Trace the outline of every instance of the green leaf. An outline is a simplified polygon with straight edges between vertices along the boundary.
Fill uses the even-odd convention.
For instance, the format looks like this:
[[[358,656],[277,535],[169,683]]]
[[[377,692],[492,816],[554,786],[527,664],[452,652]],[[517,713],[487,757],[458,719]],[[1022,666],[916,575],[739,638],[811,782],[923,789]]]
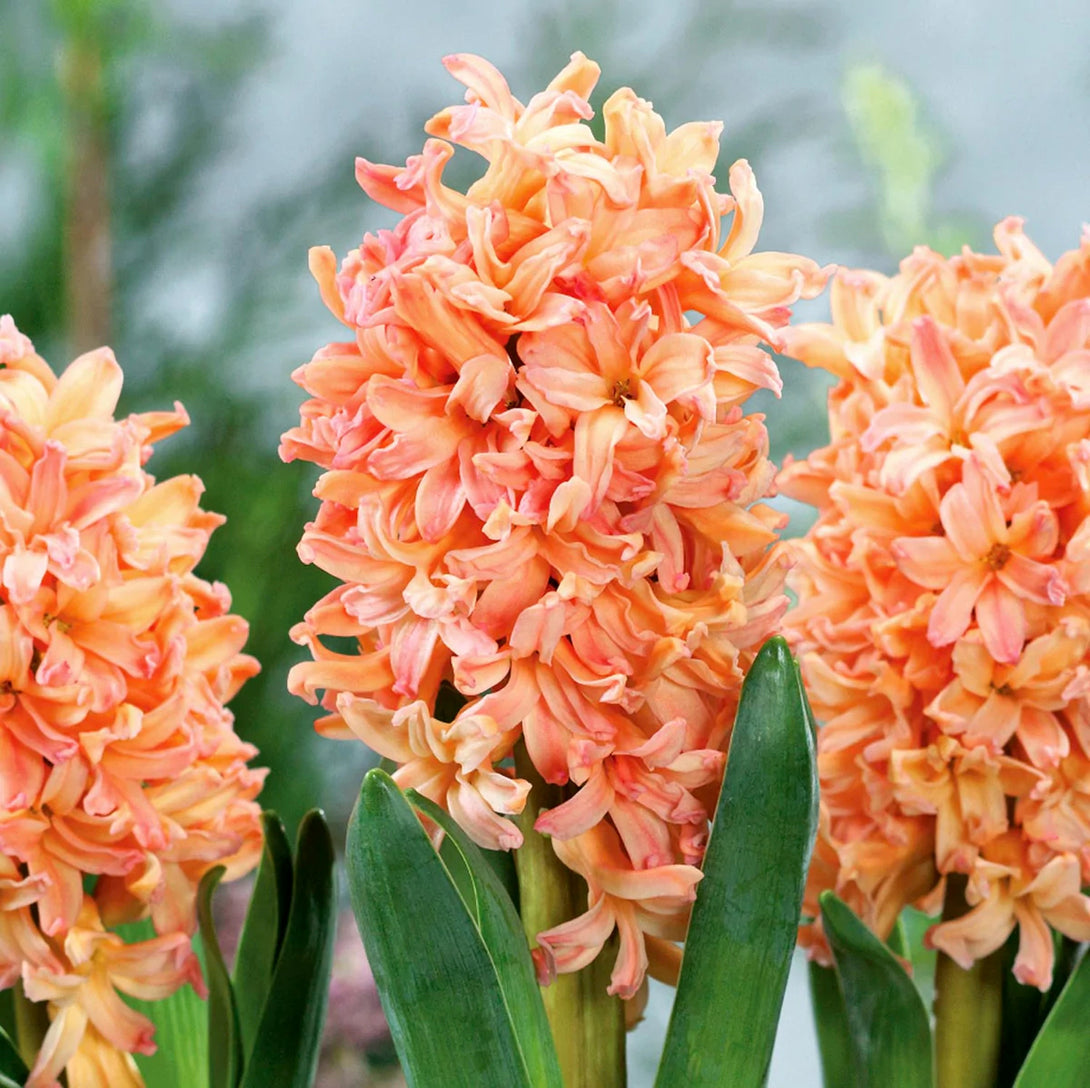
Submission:
[[[933,1082],[930,1019],[914,984],[887,946],[865,927],[855,914],[831,892],[824,892],[820,898],[824,929],[833,952],[844,999],[859,1088],[930,1088]]]
[[[152,1055],[135,1054],[134,1058],[147,1088],[208,1088],[209,1052],[208,1034],[209,1024],[208,1006],[188,984],[166,998],[154,1001],[126,998],[127,1003],[154,1023],[156,1050]],[[128,944],[153,938],[157,935],[150,918],[115,928]],[[193,937],[193,948],[203,966],[205,961],[200,933]]]
[[[24,1083],[28,1075],[29,1071],[20,1055],[14,1040],[0,1027],[0,1085],[5,1085],[9,1082],[17,1087]]]
[[[812,736],[807,705],[794,662],[782,637],[768,641],[757,656],[744,685],[732,735],[725,776],[690,924],[676,997],[656,1084],[660,1088],[750,1088],[762,1086],[767,1073],[800,917],[803,889],[817,822],[817,787]]]
[[[407,796],[411,804],[440,826],[445,833],[440,855],[451,874],[459,862],[465,877],[455,882],[467,911],[476,925],[493,962],[497,977],[532,1082],[535,1086],[560,1085],[560,1068],[525,935],[513,902],[501,879],[495,866],[447,813],[427,798],[412,790]]]
[[[1087,1018],[1090,1007],[1090,956],[1084,956],[1072,974],[1044,1023],[1015,1082],[1015,1088],[1079,1088],[1086,1084],[1087,1070],[1090,1065],[1090,1033],[1087,1029]]]
[[[283,824],[275,812],[263,812],[264,842],[261,860],[237,951],[232,975],[243,1053],[247,1059],[251,1053],[285,934],[291,905],[293,872],[291,850]]]
[[[209,870],[203,877],[199,886],[197,900],[198,921],[205,954],[206,978],[209,990],[208,1007],[208,1082],[211,1088],[237,1088],[241,1074],[243,1059],[238,1023],[238,1016],[230,980],[218,942],[212,917],[211,902],[215,889],[226,870],[221,864]]]
[[[535,1040],[527,1037],[526,1024],[543,1024],[544,1016],[536,986],[522,994],[530,957],[512,908],[504,920],[503,893],[494,877],[464,846],[459,832],[452,835],[465,868],[459,875],[466,899],[433,846],[412,807],[387,774],[377,768],[366,774],[349,824],[346,859],[352,903],[386,1015],[409,1085],[413,1088],[552,1088],[560,1084],[547,1033]],[[542,1055],[544,1073],[536,1078],[531,1071],[535,1049]],[[512,958],[511,945],[521,943],[521,956]],[[491,949],[481,927],[497,945]],[[509,1005],[506,994],[521,1004]]]
[[[808,964],[811,1000],[822,1066],[822,1083],[828,1088],[855,1088],[856,1082],[851,1038],[848,1026],[845,1002],[836,970],[812,961]]]
[[[311,1088],[316,1072],[328,998],[336,920],[336,894],[333,843],[322,812],[312,809],[301,821],[297,837],[291,901],[285,934],[242,1083],[243,1088]]]

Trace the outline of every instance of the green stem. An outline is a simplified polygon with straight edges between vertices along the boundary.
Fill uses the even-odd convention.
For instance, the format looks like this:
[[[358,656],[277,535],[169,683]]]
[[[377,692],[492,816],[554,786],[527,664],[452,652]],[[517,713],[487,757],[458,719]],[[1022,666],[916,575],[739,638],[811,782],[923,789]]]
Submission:
[[[1002,948],[964,970],[942,952],[938,954],[935,978],[935,1051],[937,1088],[992,1088],[997,1082],[1002,1021]],[[965,877],[958,874],[948,875],[943,920],[950,920],[964,915],[969,908],[964,897]]]
[[[553,1034],[566,1088],[623,1088],[626,1084],[624,1002],[606,994],[613,961],[609,945],[589,966],[578,972],[561,975],[541,992]],[[553,807],[565,800],[564,788],[544,783],[520,742],[515,755],[517,774],[532,783],[531,795],[519,822],[526,841],[515,853],[523,927],[531,944],[535,944],[537,933],[581,914],[587,907],[585,880],[560,863],[548,837],[533,831],[533,824],[540,810]]]
[[[15,1019],[15,1040],[20,1055],[29,1069],[33,1067],[50,1024],[47,1004],[30,1001],[25,994],[21,983],[17,982],[12,991]]]

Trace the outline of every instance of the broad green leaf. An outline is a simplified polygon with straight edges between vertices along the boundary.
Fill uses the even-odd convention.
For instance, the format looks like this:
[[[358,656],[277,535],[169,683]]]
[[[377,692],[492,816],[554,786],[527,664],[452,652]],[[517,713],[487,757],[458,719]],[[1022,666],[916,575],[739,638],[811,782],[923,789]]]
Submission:
[[[9,1082],[17,1088],[25,1082],[29,1071],[20,1055],[16,1044],[6,1031],[0,1028],[0,1085],[6,1086]]]
[[[315,1078],[328,998],[336,920],[336,893],[333,843],[322,812],[312,809],[301,821],[297,837],[290,908],[284,937],[253,1046],[242,1081],[243,1088],[310,1088]]]
[[[1086,1030],[1090,1008],[1090,956],[1084,956],[1073,972],[1044,1023],[1016,1079],[1014,1088],[1082,1088],[1087,1082],[1087,1071],[1090,1066],[1090,1031]]]
[[[264,841],[261,860],[236,955],[232,978],[238,1012],[243,1054],[248,1058],[252,1049],[285,933],[291,904],[293,871],[290,845],[283,824],[275,812],[267,811],[263,813]]]
[[[809,977],[811,1000],[822,1066],[822,1084],[827,1088],[855,1088],[856,1082],[853,1053],[844,1000],[836,970],[811,961],[809,965]]]
[[[864,926],[854,913],[830,891],[820,896],[823,925],[836,962],[855,1059],[859,1088],[930,1088],[933,1082],[930,1019],[914,984],[888,947]]]
[[[226,869],[221,864],[209,870],[202,879],[198,890],[197,905],[199,926],[205,953],[206,979],[209,991],[208,1006],[208,1082],[211,1088],[236,1088],[241,1076],[243,1059],[236,1007],[230,980],[219,946],[212,917],[211,902],[215,890]]]
[[[475,910],[468,909],[451,875],[432,845],[411,805],[386,773],[376,768],[366,774],[349,824],[346,859],[352,903],[393,1038],[410,1088],[540,1088],[557,1084],[558,1080],[534,1080],[515,1025],[519,1013],[509,1008],[497,973],[503,969],[484,940],[478,921],[483,912],[492,926],[499,894],[478,891]],[[462,885],[473,891],[487,887],[486,879],[465,880],[473,866],[467,861]]]
[[[686,941],[677,993],[656,1084],[660,1088],[760,1088],[766,1078],[798,927],[806,873],[817,822],[817,787],[812,736],[806,702],[792,657],[783,638],[773,638],[760,651],[745,682],[733,730],[725,776]]]
[[[154,1023],[156,1050],[153,1055],[133,1055],[147,1088],[208,1088],[209,1054],[208,1036],[209,1020],[207,1003],[187,984],[165,999],[150,1001],[127,997],[128,1003]],[[129,943],[150,939],[157,935],[150,919],[117,927],[117,932]],[[199,932],[193,939],[193,947],[203,966],[205,959]]]
[[[453,876],[456,864],[455,854],[464,874],[463,880],[455,879],[455,884],[493,962],[497,977],[532,1083],[536,1086],[561,1085],[559,1064],[525,935],[513,903],[493,865],[448,814],[428,799],[414,791],[407,794],[410,803],[439,825],[445,832],[441,857]]]

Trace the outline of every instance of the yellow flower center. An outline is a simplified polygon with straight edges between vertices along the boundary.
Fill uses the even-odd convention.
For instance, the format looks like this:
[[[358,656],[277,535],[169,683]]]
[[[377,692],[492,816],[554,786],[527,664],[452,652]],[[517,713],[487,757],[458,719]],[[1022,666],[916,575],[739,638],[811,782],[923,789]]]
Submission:
[[[1010,548],[1006,544],[994,543],[985,558],[985,562],[990,569],[994,571],[1000,570],[1006,563],[1010,556]]]

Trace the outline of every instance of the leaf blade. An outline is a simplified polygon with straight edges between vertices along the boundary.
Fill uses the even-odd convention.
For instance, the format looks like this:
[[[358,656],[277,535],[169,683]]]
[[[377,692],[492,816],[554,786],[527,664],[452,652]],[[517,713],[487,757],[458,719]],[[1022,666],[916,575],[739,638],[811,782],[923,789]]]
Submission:
[[[661,1088],[684,1084],[693,1088],[760,1088],[766,1077],[798,926],[806,871],[817,823],[817,785],[809,714],[796,667],[784,640],[771,639],[759,653],[743,686],[721,793],[688,934],[678,990],[656,1083]]]
[[[831,892],[823,892],[820,898],[823,925],[835,958],[843,995],[860,1088],[931,1088],[933,1081],[930,1021],[917,989],[889,948],[864,926],[852,910]]]
[[[364,776],[357,804],[350,818],[346,857],[352,903],[392,1035],[410,1086],[417,1088],[531,1088],[532,1084],[498,987],[493,964],[461,896],[411,806],[387,774],[376,768]],[[427,906],[426,912],[406,913],[402,907],[410,895],[412,902]]]
[[[205,874],[199,885],[197,899],[198,922],[205,953],[206,978],[209,990],[208,1005],[208,1082],[211,1088],[236,1088],[240,1079],[243,1059],[236,1008],[230,979],[218,942],[212,917],[211,902],[215,890],[226,870],[224,866],[218,864]]]
[[[283,824],[275,812],[267,811],[262,814],[264,838],[261,860],[235,957],[232,979],[238,1014],[243,1054],[248,1058],[252,1050],[286,930],[292,895],[293,867],[291,849]]]
[[[1090,1063],[1090,1036],[1086,1028],[1086,1011],[1090,1004],[1090,956],[1085,955],[1072,973],[1034,1041],[1014,1083],[1014,1088],[1078,1088],[1086,1083],[1086,1071]]]
[[[327,1005],[336,917],[335,855],[329,829],[320,810],[310,810],[301,821],[297,836],[290,908],[282,945],[242,1082],[242,1088],[310,1088],[316,1072]]]
[[[412,790],[407,796],[411,804],[439,825],[445,832],[445,843],[456,846],[465,863],[467,872],[474,885],[474,902],[477,925],[486,949],[492,961],[532,1083],[541,1088],[563,1088],[559,1064],[529,950],[518,914],[492,863],[447,813],[428,799]]]

